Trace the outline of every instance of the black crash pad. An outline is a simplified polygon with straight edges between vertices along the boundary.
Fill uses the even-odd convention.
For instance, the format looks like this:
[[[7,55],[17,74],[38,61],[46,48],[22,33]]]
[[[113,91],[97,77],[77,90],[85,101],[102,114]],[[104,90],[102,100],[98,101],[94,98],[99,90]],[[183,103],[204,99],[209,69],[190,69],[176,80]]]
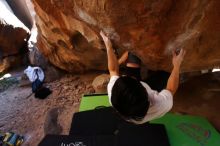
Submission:
[[[71,126],[70,135],[48,135],[40,142],[39,146],[66,146],[70,145],[77,146],[170,146],[164,125],[160,124],[151,124],[147,123],[139,125],[137,125],[127,122],[119,117],[115,112],[113,108],[109,107],[93,110],[76,113],[73,118]]]
[[[71,136],[65,135],[47,135],[40,143],[38,146],[115,146],[115,137],[111,135],[103,135],[97,136],[99,135],[93,136],[75,136],[69,135]]]
[[[145,145],[152,146],[170,146],[167,134],[165,128],[165,126],[161,124],[151,124],[147,123],[139,125],[137,125],[127,122],[119,117],[118,115],[112,107],[107,107],[105,108],[97,109],[93,110],[76,113],[75,114],[73,118],[70,133],[70,135],[83,135],[87,136],[96,135],[114,135],[116,138],[116,145],[120,146],[123,145],[130,146],[128,145],[147,146]]]

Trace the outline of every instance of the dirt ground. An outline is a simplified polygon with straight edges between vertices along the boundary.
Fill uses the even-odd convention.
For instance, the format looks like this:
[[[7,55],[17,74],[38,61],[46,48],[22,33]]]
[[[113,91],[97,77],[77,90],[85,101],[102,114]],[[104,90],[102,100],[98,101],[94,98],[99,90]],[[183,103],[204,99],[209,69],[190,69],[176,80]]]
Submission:
[[[68,134],[70,127],[73,114],[78,111],[80,100],[82,95],[88,93],[94,93],[94,90],[91,85],[94,78],[99,74],[95,73],[88,75],[66,75],[60,79],[50,83],[45,84],[54,92],[44,100],[36,99],[32,93],[30,86],[20,87],[18,82],[14,82],[10,87],[0,92],[0,131],[11,131],[25,136],[25,142],[22,146],[36,146],[46,134]],[[174,99],[174,104],[172,112],[177,112],[207,117],[212,122],[219,128],[220,122],[219,114],[220,106],[219,108],[220,100],[220,73],[213,74],[208,74],[192,78],[183,83],[180,87]]]
[[[73,114],[78,111],[80,100],[82,95],[88,93],[93,93],[94,91],[91,85],[92,80],[94,77],[94,75],[87,75],[81,76],[67,75],[61,79],[50,83],[46,84],[53,92],[47,98],[43,100],[35,98],[30,86],[23,87],[19,87],[19,83],[15,83],[6,90],[0,93],[0,131],[12,131],[19,134],[24,135],[25,139],[23,146],[36,146],[44,136],[46,134],[68,134]]]

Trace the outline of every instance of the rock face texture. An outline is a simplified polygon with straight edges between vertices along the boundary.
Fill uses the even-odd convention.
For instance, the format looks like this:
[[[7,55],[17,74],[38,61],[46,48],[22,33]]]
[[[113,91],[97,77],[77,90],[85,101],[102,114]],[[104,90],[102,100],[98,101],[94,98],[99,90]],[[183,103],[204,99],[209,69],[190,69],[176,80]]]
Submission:
[[[7,2],[12,9],[17,18],[24,23],[24,25],[28,27],[30,29],[32,28],[33,24],[33,19],[29,11],[28,6],[27,6],[30,0],[29,1],[27,0],[15,0],[17,1],[11,0],[7,0]]]
[[[165,70],[170,71],[172,66],[171,61],[172,51],[176,48],[184,48],[187,52],[183,66],[181,71],[193,71],[212,68],[220,65],[220,21],[219,17],[220,11],[220,0],[195,0],[191,1],[181,0],[176,1],[170,0],[119,0],[67,0],[63,1],[53,0],[48,1],[42,0],[33,0],[37,16],[37,25],[39,30],[38,43],[38,47],[43,54],[55,65],[60,68],[72,72],[81,72],[93,69],[101,70],[106,69],[106,54],[103,50],[104,47],[98,31],[102,30],[108,34],[119,54],[119,55],[125,50],[129,50],[135,53],[140,57],[147,68],[155,70]]]
[[[15,60],[21,60],[19,59],[15,59],[19,53],[23,53],[25,46],[25,39],[27,39],[29,35],[29,29],[15,16],[10,8],[5,1],[1,1],[0,4],[1,9],[0,10],[0,73],[11,66],[11,64],[16,64],[17,61],[13,61]]]

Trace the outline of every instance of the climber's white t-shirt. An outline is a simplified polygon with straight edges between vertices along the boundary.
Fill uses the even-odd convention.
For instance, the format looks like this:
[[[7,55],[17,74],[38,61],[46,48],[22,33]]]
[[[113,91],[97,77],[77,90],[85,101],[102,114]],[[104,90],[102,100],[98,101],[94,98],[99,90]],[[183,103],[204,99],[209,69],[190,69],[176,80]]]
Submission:
[[[170,91],[165,89],[158,93],[157,91],[153,90],[145,83],[141,81],[140,82],[144,87],[146,90],[148,94],[148,99],[150,103],[149,109],[148,109],[147,113],[143,119],[144,120],[138,121],[131,119],[129,121],[136,124],[141,124],[152,120],[160,117],[167,113],[172,107],[173,105],[173,97]],[[110,105],[111,103],[111,97],[112,89],[116,81],[119,77],[120,76],[112,76],[110,79],[110,80],[107,87],[108,94]]]

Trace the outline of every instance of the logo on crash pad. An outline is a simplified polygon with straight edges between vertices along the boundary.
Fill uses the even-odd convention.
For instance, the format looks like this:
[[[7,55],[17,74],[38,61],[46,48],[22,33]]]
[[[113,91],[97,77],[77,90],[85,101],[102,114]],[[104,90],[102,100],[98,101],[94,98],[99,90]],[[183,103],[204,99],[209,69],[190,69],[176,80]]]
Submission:
[[[71,143],[67,143],[69,144],[62,143],[61,146],[87,146],[82,143],[84,142],[73,142]]]
[[[179,129],[188,136],[193,139],[197,142],[202,146],[205,146],[207,143],[208,139],[210,139],[211,135],[211,131],[202,127],[202,126],[196,124],[190,123],[181,123],[177,125],[178,130]]]

